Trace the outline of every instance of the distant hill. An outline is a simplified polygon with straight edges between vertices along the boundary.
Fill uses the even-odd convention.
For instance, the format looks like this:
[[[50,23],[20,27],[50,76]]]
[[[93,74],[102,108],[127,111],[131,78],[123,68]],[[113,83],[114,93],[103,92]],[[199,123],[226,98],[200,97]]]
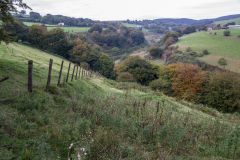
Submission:
[[[233,19],[240,18],[240,14],[235,14],[237,15],[232,15],[224,16],[216,18],[210,19],[203,19],[199,20],[184,18],[170,18],[156,19],[152,21],[163,23],[174,23],[180,25],[180,24],[191,25],[199,25],[212,23],[218,21],[222,21],[229,20]]]
[[[165,19],[160,19],[152,20],[159,23],[174,23],[178,25],[184,24],[187,25],[199,25],[208,23],[212,23],[214,20],[209,19],[201,20],[197,20],[185,18],[173,19],[175,18],[163,18]]]
[[[228,23],[234,22],[239,25],[240,25],[240,18],[233,18],[235,19],[224,20],[213,22],[216,24],[224,25]]]

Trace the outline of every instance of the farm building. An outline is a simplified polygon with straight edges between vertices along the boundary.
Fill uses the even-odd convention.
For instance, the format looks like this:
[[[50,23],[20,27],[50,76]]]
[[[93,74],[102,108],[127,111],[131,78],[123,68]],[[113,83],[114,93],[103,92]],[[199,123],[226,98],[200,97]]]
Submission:
[[[208,32],[210,32],[214,29],[210,27],[206,30],[208,30]]]
[[[58,26],[64,26],[64,23],[58,23]]]
[[[229,25],[228,28],[231,29],[240,29],[240,25]]]

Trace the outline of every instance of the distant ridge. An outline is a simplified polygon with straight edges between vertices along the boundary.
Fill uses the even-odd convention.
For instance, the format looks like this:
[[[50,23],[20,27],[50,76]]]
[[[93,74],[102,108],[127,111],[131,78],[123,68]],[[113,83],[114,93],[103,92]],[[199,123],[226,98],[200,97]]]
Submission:
[[[221,17],[210,19],[204,19],[198,20],[186,18],[163,18],[151,20],[159,23],[172,23],[179,24],[194,25],[198,25],[212,23],[217,21],[228,20],[238,18],[240,18],[240,14],[236,14],[234,15],[223,16]]]

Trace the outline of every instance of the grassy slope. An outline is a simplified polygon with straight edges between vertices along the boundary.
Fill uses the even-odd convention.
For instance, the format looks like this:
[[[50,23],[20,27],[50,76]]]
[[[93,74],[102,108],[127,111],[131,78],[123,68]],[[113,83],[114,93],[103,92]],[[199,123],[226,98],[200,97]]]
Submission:
[[[235,123],[239,122],[238,117],[231,115],[225,115],[206,108],[202,106],[192,105],[185,102],[178,102],[172,99],[162,95],[157,95],[152,91],[146,87],[141,87],[136,84],[122,83],[102,79],[80,80],[72,82],[61,87],[56,87],[57,77],[57,73],[60,67],[61,58],[46,53],[30,47],[15,43],[9,45],[7,49],[6,45],[0,45],[0,78],[5,75],[9,75],[10,79],[0,84],[0,157],[4,159],[67,159],[71,154],[76,160],[76,155],[80,147],[86,148],[88,154],[83,158],[90,159],[155,159],[159,158],[164,159],[214,159],[218,160],[223,159],[231,159],[233,152],[232,148],[226,146],[233,130]],[[34,92],[30,94],[26,92],[27,62],[28,59],[34,59]],[[44,91],[46,80],[49,57],[54,58],[52,87],[49,93]],[[156,103],[161,101],[159,112],[156,111]],[[68,146],[73,142],[73,148],[69,151]],[[66,66],[64,70],[64,75],[66,75]],[[204,114],[201,110],[210,114]]]
[[[235,22],[236,24],[240,24],[240,18],[238,18],[229,20],[219,21],[215,22],[215,24],[221,24],[222,26],[226,24],[231,22]]]
[[[89,27],[59,27],[61,28],[66,32],[86,32],[91,28]],[[57,27],[54,27],[57,25],[52,25],[46,24],[48,30],[51,30]],[[28,26],[32,26],[34,24],[42,24],[40,23],[36,23],[28,22],[24,22],[24,24]]]
[[[228,66],[227,64],[226,69],[237,72],[240,72],[240,44],[239,46],[240,41],[239,39],[232,37],[228,37],[210,35],[208,32],[198,32],[189,35],[183,36],[176,45],[177,45],[181,48],[180,49],[184,50],[188,47],[191,47],[194,51],[201,52],[205,49],[207,49],[210,53],[210,55],[202,57],[201,60],[213,65],[218,65],[217,61],[218,62],[219,58],[224,57],[228,62]]]

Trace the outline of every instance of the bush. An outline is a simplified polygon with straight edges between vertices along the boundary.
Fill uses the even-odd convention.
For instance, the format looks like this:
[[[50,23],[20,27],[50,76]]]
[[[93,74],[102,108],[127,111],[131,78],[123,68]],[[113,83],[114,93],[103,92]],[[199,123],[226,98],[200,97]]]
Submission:
[[[224,32],[224,36],[230,36],[230,34],[231,34],[229,30],[225,30]]]
[[[162,91],[163,93],[168,95],[172,93],[172,85],[170,81],[166,79],[160,77],[159,79],[153,81],[149,84],[152,89]]]
[[[203,55],[209,55],[210,54],[208,50],[206,49],[204,50],[203,51]]]
[[[151,56],[154,57],[161,57],[163,53],[163,50],[161,48],[153,46],[154,47],[151,47],[149,51]]]
[[[196,27],[194,26],[190,26],[188,27],[183,30],[183,34],[188,34],[196,32]]]
[[[211,106],[212,107],[225,112],[236,112],[236,111],[240,112],[240,80],[239,76],[234,73],[226,72],[218,72],[210,77],[209,81],[206,87],[204,87],[204,91],[205,95],[204,100],[205,98],[205,103]]]
[[[117,81],[120,82],[135,82],[134,78],[132,74],[127,72],[123,72],[119,74],[117,78]]]
[[[218,62],[219,65],[225,67],[227,64],[227,62],[225,58],[220,58]]]
[[[158,75],[157,76],[158,70],[158,68],[150,63],[144,59],[138,56],[131,56],[129,57],[120,63],[115,67],[115,69],[118,75],[123,72],[127,72],[132,74],[135,80],[139,83],[143,85],[148,85],[152,80],[157,79]]]

